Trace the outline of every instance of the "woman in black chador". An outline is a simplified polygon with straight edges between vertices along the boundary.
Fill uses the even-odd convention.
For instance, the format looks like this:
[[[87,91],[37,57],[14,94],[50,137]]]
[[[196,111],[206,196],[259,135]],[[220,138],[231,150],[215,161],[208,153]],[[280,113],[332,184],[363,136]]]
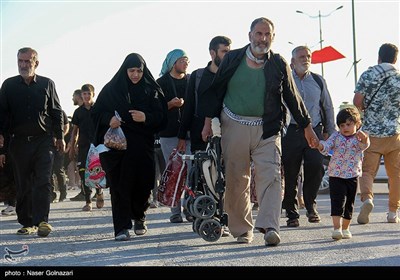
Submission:
[[[109,128],[121,127],[127,141],[127,150],[114,149],[100,154],[101,164],[106,173],[107,185],[110,189],[115,240],[122,241],[130,239],[129,231],[132,227],[132,220],[134,220],[134,231],[136,235],[143,235],[148,231],[145,222],[145,213],[149,206],[148,200],[154,184],[155,172],[154,149],[154,134],[164,128],[166,123],[167,105],[160,87],[154,79],[143,58],[139,54],[133,53],[127,56],[116,74],[104,87],[100,93],[92,110],[92,115],[96,128],[95,145],[104,143],[104,135]],[[115,111],[119,114],[120,120],[116,116]]]

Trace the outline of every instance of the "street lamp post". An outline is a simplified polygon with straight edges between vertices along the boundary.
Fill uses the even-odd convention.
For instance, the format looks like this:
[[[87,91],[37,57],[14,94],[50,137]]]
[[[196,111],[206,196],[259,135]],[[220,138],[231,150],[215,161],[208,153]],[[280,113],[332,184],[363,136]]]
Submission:
[[[329,16],[336,11],[343,8],[343,6],[340,6],[335,9],[327,14],[321,14],[321,12],[319,9],[318,14],[319,15],[314,16],[299,10],[296,10],[296,13],[298,13],[306,15],[311,18],[318,18],[319,20],[319,24],[320,42],[320,49],[324,48],[323,47],[322,43],[323,41],[322,28],[322,22],[321,18],[323,17],[327,17]],[[324,76],[324,72],[323,63],[321,63],[321,75]]]

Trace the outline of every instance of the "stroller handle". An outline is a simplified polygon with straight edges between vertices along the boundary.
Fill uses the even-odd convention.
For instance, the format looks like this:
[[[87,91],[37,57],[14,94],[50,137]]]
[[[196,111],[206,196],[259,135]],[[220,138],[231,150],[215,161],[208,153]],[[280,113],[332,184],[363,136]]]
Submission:
[[[192,154],[182,154],[182,159],[185,160],[194,160],[194,155]]]
[[[211,125],[214,137],[215,136],[216,136],[220,137],[221,135],[220,121],[219,118],[216,117],[211,120]]]

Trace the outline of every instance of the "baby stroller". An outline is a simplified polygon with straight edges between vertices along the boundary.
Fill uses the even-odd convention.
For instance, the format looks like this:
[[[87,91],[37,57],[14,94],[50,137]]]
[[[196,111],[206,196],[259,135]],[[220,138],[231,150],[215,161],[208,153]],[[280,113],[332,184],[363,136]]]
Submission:
[[[221,139],[218,119],[213,119],[213,129],[214,135],[208,139],[208,144],[205,151],[199,151],[192,155],[184,155],[183,159],[192,160],[192,165],[189,171],[188,183],[186,187],[186,192],[187,198],[185,201],[185,207],[194,218],[192,226],[194,232],[198,234],[205,240],[211,242],[217,241],[222,236],[223,227],[228,225],[228,216],[223,209],[225,186],[224,170],[220,143]]]

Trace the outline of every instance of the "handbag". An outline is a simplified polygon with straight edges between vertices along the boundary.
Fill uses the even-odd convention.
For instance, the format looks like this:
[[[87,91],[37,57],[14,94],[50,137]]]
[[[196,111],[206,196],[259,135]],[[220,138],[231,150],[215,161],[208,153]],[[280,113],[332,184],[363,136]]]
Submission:
[[[101,150],[97,147],[101,146],[95,147],[93,144],[91,144],[88,152],[87,157],[84,176],[85,181],[85,185],[91,188],[107,188],[105,172],[102,167],[101,164],[99,156]]]

